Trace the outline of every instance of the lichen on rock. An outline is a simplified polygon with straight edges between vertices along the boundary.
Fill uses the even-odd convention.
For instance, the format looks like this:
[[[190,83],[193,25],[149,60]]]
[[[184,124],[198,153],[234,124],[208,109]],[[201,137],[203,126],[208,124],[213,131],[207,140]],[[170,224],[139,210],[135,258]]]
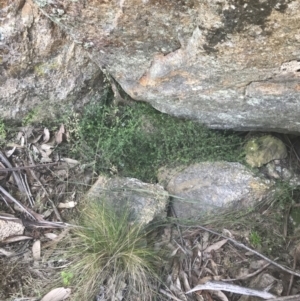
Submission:
[[[270,135],[264,135],[264,136],[253,138],[246,143],[245,148],[246,158],[246,162],[252,167],[260,167],[265,164],[273,160],[278,159],[284,159],[287,155],[287,151],[286,147],[283,142],[279,139]]]

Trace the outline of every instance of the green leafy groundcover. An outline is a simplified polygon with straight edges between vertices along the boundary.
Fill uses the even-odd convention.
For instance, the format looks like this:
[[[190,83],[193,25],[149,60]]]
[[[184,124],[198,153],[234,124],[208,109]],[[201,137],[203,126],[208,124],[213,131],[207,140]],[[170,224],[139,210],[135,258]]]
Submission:
[[[94,102],[86,106],[78,123],[77,138],[72,150],[74,155],[83,162],[96,161],[95,167],[97,172],[107,172],[112,169],[117,170],[119,175],[138,178],[144,181],[155,182],[157,169],[162,166],[169,165],[189,164],[194,162],[224,160],[229,161],[241,161],[242,157],[240,147],[243,140],[237,135],[210,130],[198,123],[192,121],[175,118],[157,111],[145,103],[136,103],[126,106],[114,106],[100,102]]]

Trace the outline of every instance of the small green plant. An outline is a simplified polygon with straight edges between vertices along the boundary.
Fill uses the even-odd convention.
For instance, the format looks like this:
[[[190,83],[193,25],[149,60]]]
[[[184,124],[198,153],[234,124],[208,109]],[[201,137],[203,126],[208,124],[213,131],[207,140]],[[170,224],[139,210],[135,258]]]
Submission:
[[[38,115],[39,109],[38,107],[35,109],[30,110],[22,120],[22,125],[25,126],[31,125],[37,121],[38,119]]]
[[[156,293],[152,288],[153,281],[158,279],[156,272],[156,267],[161,261],[160,257],[151,246],[147,244],[147,238],[148,230],[143,226],[129,222],[129,212],[125,210],[120,215],[103,200],[89,201],[84,210],[80,223],[81,227],[77,228],[74,232],[75,238],[73,239],[74,245],[70,246],[69,253],[74,262],[70,267],[67,275],[74,275],[72,282],[76,288],[75,296],[75,300],[82,300],[82,295],[87,300],[91,300],[99,293],[101,286],[106,288],[107,295],[122,295],[124,300],[133,300],[133,296],[138,296],[140,300],[154,300],[153,297]]]
[[[273,198],[273,202],[275,206],[279,206],[282,210],[289,206],[290,206],[298,199],[300,191],[298,187],[290,185],[290,183],[285,181],[278,181],[277,180],[275,193]]]
[[[5,141],[6,137],[6,129],[4,121],[1,119],[0,120],[0,143],[3,143]]]
[[[252,246],[253,245],[254,247],[261,246],[261,237],[258,232],[253,230],[254,231],[251,231],[249,238],[249,240]]]
[[[135,103],[129,106],[113,106],[108,104],[109,94],[105,94],[105,101],[93,102],[86,106],[79,121],[76,125],[75,136],[71,135],[72,155],[83,162],[96,161],[95,171],[107,173],[111,170],[116,170],[120,176],[134,177],[149,182],[155,182],[157,169],[164,165],[170,165],[189,164],[194,162],[224,160],[229,161],[242,161],[240,146],[243,140],[237,135],[209,130],[200,124],[192,121],[175,118],[157,111],[148,105],[141,103]]]
[[[73,273],[64,271],[63,272],[62,270],[61,275],[62,282],[64,286],[67,286],[71,283],[70,282],[74,276]]]

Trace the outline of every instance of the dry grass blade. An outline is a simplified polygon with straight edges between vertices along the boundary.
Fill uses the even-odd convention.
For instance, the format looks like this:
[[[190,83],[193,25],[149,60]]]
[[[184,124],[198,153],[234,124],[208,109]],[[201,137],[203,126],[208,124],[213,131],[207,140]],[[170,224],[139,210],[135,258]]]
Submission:
[[[43,143],[47,143],[49,141],[50,137],[50,133],[48,128],[44,128],[43,139]]]
[[[39,240],[37,240],[33,243],[32,248],[32,252],[33,258],[35,261],[39,261],[41,258],[41,241]]]
[[[228,241],[228,239],[224,239],[222,240],[217,242],[212,245],[211,245],[205,249],[205,252],[209,253],[209,252],[218,250],[219,249]]]
[[[55,140],[57,144],[58,144],[62,143],[63,139],[63,138],[65,135],[65,129],[63,124],[61,124],[60,128],[56,134],[55,135]]]

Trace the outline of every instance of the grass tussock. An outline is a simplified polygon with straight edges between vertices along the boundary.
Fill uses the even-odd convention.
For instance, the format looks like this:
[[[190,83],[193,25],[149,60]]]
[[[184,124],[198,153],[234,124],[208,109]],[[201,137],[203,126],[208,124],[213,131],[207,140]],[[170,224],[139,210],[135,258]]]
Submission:
[[[97,295],[101,293],[105,294],[107,300],[135,300],[137,296],[139,300],[153,300],[156,293],[152,286],[158,280],[156,269],[161,260],[160,256],[155,252],[153,248],[147,244],[147,235],[149,232],[145,227],[137,224],[128,223],[129,212],[125,210],[120,217],[105,201],[94,201],[87,204],[82,216],[80,225],[83,227],[75,229],[75,240],[69,251],[73,261],[67,273],[73,275],[72,282],[75,287],[75,300],[92,300]]]

